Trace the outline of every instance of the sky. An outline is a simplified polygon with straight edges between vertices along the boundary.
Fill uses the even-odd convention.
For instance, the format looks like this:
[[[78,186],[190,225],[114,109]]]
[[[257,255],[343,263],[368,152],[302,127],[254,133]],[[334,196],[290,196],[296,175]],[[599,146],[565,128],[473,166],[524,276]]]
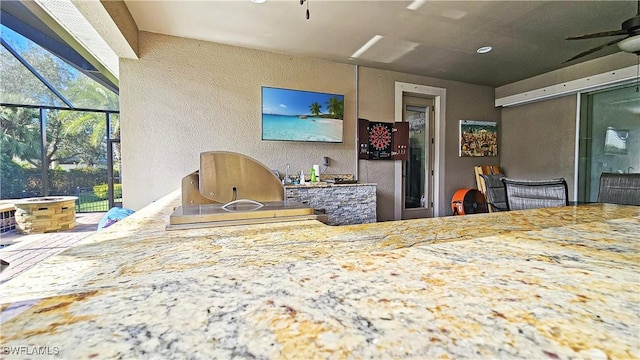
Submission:
[[[263,113],[267,114],[290,115],[310,115],[309,107],[314,101],[321,105],[320,113],[327,113],[327,103],[330,98],[337,96],[341,100],[345,99],[343,95],[330,94],[314,92],[294,90],[266,87],[262,87],[262,97]]]
[[[17,51],[23,51],[27,49],[27,40],[10,29],[3,25],[0,28],[0,33],[3,39],[13,47]]]

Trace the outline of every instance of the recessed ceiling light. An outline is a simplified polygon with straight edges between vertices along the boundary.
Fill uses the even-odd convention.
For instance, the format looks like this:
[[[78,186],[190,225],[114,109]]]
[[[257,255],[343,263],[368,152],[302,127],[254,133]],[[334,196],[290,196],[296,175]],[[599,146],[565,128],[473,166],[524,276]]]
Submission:
[[[251,0],[251,2],[257,4],[261,4],[266,2],[266,0]]]
[[[477,53],[482,54],[484,54],[489,52],[493,49],[492,48],[491,46],[483,46],[477,49]]]

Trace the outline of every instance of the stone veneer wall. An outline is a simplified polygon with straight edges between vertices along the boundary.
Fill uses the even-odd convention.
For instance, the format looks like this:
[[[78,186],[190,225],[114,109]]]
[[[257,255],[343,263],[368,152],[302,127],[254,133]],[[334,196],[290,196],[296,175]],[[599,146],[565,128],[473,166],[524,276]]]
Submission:
[[[342,225],[368,223],[376,222],[376,186],[373,184],[351,184],[349,185],[315,186],[287,186],[285,193],[287,200],[293,201],[309,205],[317,210],[324,210],[327,216],[327,225]]]

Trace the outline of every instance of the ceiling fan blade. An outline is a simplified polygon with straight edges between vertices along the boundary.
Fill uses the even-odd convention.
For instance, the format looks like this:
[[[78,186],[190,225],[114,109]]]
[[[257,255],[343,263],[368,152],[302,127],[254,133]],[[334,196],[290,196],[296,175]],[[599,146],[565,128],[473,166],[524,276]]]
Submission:
[[[617,39],[609,42],[581,53],[562,63],[566,63],[598,51],[604,48],[617,43],[625,39],[626,38],[620,38],[622,39]]]
[[[566,40],[571,40],[588,39],[602,37],[611,36],[628,35],[628,32],[625,30],[611,30],[613,31],[608,31],[604,32],[589,34],[578,36],[571,37],[567,37]]]

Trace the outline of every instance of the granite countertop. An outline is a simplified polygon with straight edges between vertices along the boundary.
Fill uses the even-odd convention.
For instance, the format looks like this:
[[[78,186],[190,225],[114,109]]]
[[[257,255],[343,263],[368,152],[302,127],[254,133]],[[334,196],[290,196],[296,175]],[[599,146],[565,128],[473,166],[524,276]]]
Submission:
[[[169,215],[180,200],[176,191],[135,214],[0,286],[2,296],[0,344],[5,359],[26,357],[7,354],[18,347],[46,347],[52,358],[191,358],[195,359],[230,358],[358,359],[363,358],[438,358],[615,359],[640,358],[640,207],[595,204],[570,207],[333,227],[312,221],[176,231],[165,231]]]

